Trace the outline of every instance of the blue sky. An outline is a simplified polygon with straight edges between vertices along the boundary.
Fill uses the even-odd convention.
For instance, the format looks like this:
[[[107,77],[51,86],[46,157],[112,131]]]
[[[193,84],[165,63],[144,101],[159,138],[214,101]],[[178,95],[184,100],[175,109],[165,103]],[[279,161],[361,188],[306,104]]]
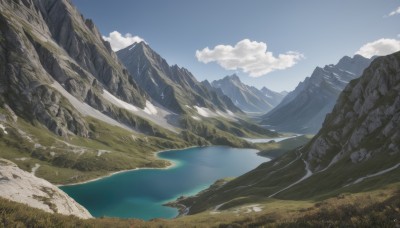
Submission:
[[[362,50],[380,52],[398,49],[400,44],[400,0],[282,0],[278,1],[266,0],[204,0],[200,1],[174,0],[71,0],[85,17],[93,19],[102,34],[108,37],[111,32],[117,31],[124,36],[128,33],[142,38],[157,52],[167,60],[169,64],[177,64],[190,70],[198,80],[215,80],[234,73],[238,74],[243,82],[260,88],[264,86],[277,91],[293,90],[298,83],[311,74],[315,67],[338,62],[344,55],[352,56],[364,45],[371,43]],[[240,45],[235,48],[236,44],[244,40]],[[215,50],[216,45],[223,45]],[[196,56],[197,49],[201,53]],[[240,58],[247,55],[246,59]],[[209,48],[208,52],[203,50]]]

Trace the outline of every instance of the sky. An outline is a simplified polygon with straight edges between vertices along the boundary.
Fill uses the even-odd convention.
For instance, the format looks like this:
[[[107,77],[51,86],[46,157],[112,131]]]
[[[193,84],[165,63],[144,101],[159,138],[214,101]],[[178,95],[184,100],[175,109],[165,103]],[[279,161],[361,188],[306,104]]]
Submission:
[[[216,80],[236,73],[244,83],[260,88],[264,86],[275,91],[292,91],[300,81],[311,75],[315,67],[336,63],[345,55],[352,56],[357,53],[365,56],[389,54],[400,49],[400,0],[281,0],[277,1],[267,0],[204,0],[198,1],[178,0],[71,0],[84,16],[93,20],[106,40],[110,41],[115,51],[134,42],[144,40],[171,65],[176,64],[191,71],[198,80]]]

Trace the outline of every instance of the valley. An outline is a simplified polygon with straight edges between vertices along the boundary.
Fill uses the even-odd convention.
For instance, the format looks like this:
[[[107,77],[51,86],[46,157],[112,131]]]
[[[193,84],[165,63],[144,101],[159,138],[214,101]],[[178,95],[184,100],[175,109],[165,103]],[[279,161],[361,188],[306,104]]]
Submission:
[[[400,42],[397,38],[383,38],[360,46],[359,42],[389,33],[400,10],[382,14],[391,3],[355,8],[351,3],[342,3],[351,9],[370,10],[355,21],[353,13],[343,12],[345,23],[319,3],[305,2],[306,7],[284,18],[293,18],[289,24],[276,14],[283,5],[270,2],[240,3],[207,2],[215,7],[201,8],[205,5],[199,2],[177,6],[177,1],[157,2],[157,8],[148,8],[147,2],[122,0],[119,6],[103,0],[93,3],[75,0],[0,0],[0,227],[396,227],[400,226]],[[303,21],[305,30],[290,36],[296,21]],[[266,26],[251,18],[256,15],[279,24]],[[116,31],[103,33],[115,28],[144,34],[145,38]],[[221,17],[227,8],[244,17]],[[324,10],[324,15],[306,14],[313,6]],[[338,32],[326,31],[328,20]],[[271,29],[268,35],[261,27]],[[208,17],[197,13],[205,11]]]
[[[260,164],[269,160],[268,158],[258,156],[256,150],[246,149],[236,149],[228,147],[195,147],[190,149],[178,150],[174,150],[158,153],[159,157],[174,164],[166,169],[142,169],[121,173],[93,182],[80,185],[62,186],[61,189],[90,211],[93,216],[98,217],[105,216],[109,217],[132,218],[137,218],[147,220],[158,218],[175,218],[178,214],[178,210],[163,206],[164,203],[174,200],[179,196],[184,195],[193,195],[207,187],[215,181],[221,178],[234,177],[249,171]]]

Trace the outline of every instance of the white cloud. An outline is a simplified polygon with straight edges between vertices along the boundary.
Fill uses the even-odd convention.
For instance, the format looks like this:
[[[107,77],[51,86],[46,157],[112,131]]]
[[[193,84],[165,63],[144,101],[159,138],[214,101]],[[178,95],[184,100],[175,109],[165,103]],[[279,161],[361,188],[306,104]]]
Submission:
[[[368,58],[369,58],[375,55],[382,56],[394,53],[395,52],[400,50],[400,40],[392,39],[387,39],[383,38],[366,44],[361,47],[356,53]]]
[[[274,57],[272,52],[267,52],[267,44],[262,42],[252,41],[245,39],[238,42],[235,46],[225,45],[218,45],[211,49],[207,47],[202,50],[196,50],[196,58],[202,63],[216,62],[225,69],[230,70],[235,70],[239,69],[253,77],[258,77],[269,73],[276,70],[282,70],[291,67],[296,64],[298,60],[302,59],[304,56],[297,52],[288,52],[284,54],[280,54],[276,57]]]
[[[132,34],[128,33],[123,36],[122,34],[117,31],[114,31],[110,33],[108,37],[107,36],[103,36],[103,39],[106,41],[110,42],[111,46],[113,51],[117,51],[126,47],[136,42],[137,43],[138,43],[142,41],[146,42],[141,37],[137,36],[133,36]]]
[[[400,7],[397,8],[397,9],[391,12],[387,15],[388,17],[396,15],[396,14],[400,14]]]

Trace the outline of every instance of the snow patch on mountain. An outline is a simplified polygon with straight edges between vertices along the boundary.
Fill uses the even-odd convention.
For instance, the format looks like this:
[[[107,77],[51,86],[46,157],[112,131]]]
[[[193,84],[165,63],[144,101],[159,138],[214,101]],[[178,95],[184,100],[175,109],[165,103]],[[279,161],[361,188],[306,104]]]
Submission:
[[[155,105],[149,101],[147,99],[146,101],[146,105],[144,109],[141,109],[133,105],[121,100],[110,93],[108,91],[104,90],[103,97],[104,98],[112,103],[118,107],[123,108],[129,111],[130,111],[136,115],[146,119],[164,128],[174,132],[177,132],[176,127],[169,123],[167,119],[168,116],[175,115],[175,114],[165,109]]]
[[[123,108],[130,111],[137,112],[138,110],[139,109],[135,106],[119,99],[110,93],[108,91],[104,90],[103,97],[107,100],[111,102],[115,105],[119,107]]]
[[[90,116],[105,122],[109,124],[123,128],[127,130],[132,131],[132,128],[120,123],[117,121],[111,118],[85,103],[79,100],[73,96],[61,86],[58,82],[54,81],[51,85],[51,86],[63,95],[75,108],[78,111],[83,115],[86,116]],[[114,103],[116,101],[110,101]]]
[[[210,117],[215,116],[212,111],[207,108],[196,106],[193,107],[197,110],[198,114],[204,117]]]
[[[150,115],[156,115],[158,113],[157,109],[151,102],[147,100],[146,103],[146,107],[144,108],[144,112],[145,112]]]
[[[193,119],[199,121],[201,121],[201,118],[197,116],[192,116]]]
[[[0,129],[2,129],[4,134],[8,134],[8,132],[6,130],[4,125],[2,124],[0,124]]]

